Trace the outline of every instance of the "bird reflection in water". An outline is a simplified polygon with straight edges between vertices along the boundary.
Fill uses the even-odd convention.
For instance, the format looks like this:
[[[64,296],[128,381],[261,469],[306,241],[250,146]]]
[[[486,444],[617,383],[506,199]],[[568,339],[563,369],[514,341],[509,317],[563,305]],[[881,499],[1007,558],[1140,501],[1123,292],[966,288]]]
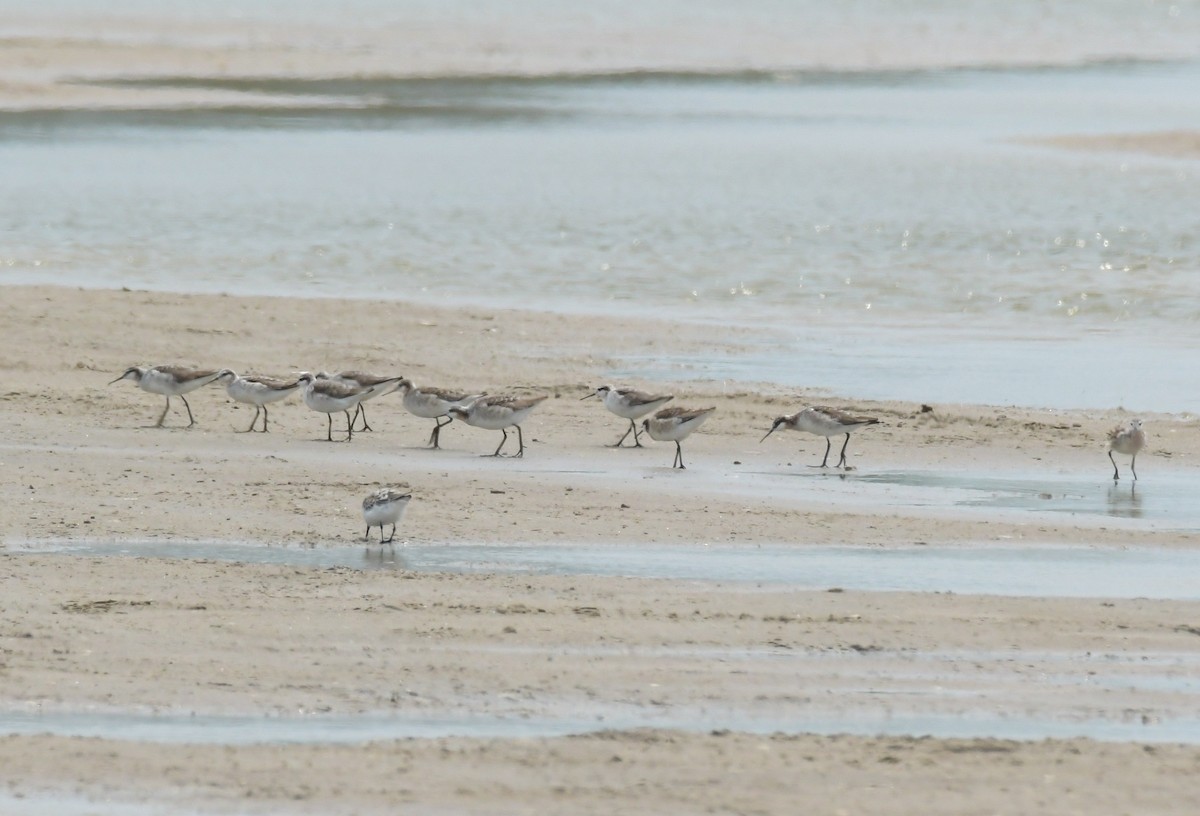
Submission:
[[[1144,495],[1144,489],[1140,488],[1135,482],[1124,484],[1114,483],[1108,490],[1107,496],[1108,506],[1108,514],[1115,517],[1136,518],[1143,518],[1142,502]]]
[[[410,568],[405,559],[392,548],[379,548],[365,547],[363,551],[363,568],[370,569],[405,570]]]

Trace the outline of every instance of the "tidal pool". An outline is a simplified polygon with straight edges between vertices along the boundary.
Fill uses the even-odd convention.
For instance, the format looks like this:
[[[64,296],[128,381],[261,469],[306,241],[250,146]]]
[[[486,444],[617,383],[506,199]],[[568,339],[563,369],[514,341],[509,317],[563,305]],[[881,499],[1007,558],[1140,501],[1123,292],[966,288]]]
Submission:
[[[392,547],[269,545],[222,541],[110,541],[39,540],[9,543],[6,548],[13,553],[57,553],[66,556],[112,556],[218,560],[325,568],[384,569],[432,572],[603,576],[679,580],[808,590],[837,588],[858,591],[901,591],[1016,596],[1134,598],[1200,600],[1200,552],[1179,549],[1060,546],[909,546],[890,548],[812,545],[660,545],[404,543]]]

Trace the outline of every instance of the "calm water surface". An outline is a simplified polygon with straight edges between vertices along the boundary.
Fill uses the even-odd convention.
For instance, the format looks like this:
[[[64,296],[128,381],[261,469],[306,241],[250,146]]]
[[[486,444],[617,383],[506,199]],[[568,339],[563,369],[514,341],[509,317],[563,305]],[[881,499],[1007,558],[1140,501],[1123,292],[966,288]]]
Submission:
[[[249,12],[185,2],[129,5],[122,15],[103,15],[81,0],[58,0],[42,14],[14,9],[7,32],[22,43],[89,23],[107,37],[137,44],[151,31],[204,54],[188,76],[166,73],[151,59],[89,68],[81,87],[180,94],[172,106],[0,111],[0,158],[7,194],[0,203],[0,283],[50,282],[70,285],[470,303],[592,313],[633,312],[721,325],[756,326],[761,343],[744,354],[681,361],[668,347],[601,375],[770,381],[853,397],[1194,411],[1200,398],[1184,376],[1200,359],[1200,226],[1193,200],[1200,162],[1109,152],[1069,152],[1030,143],[1046,136],[1200,129],[1200,62],[1193,61],[1198,5],[1120,4],[914,4],[901,16],[890,3],[748,5],[739,15],[718,4],[618,4],[617,10],[524,2],[502,16],[473,4],[354,3],[363,20],[331,26],[330,3],[262,4]],[[445,59],[412,66],[366,24],[373,19],[392,34],[406,23],[447,42]],[[312,50],[312,59],[217,71],[218,56],[235,62],[253,34]],[[475,65],[472,36],[510,43],[523,60]],[[838,47],[797,46],[769,32],[808,24]],[[592,59],[581,55],[605,32],[628,35]],[[924,32],[906,52],[893,35],[916,21]],[[694,47],[720,28],[727,50]],[[205,103],[206,93],[232,94],[238,103]],[[1002,31],[1026,32],[1014,47]]]

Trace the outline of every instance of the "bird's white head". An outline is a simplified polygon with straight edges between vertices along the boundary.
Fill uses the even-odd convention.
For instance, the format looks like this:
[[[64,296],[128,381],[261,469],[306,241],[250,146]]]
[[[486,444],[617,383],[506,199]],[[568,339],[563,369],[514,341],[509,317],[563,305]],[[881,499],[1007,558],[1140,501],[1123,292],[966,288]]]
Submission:
[[[771,427],[764,436],[760,439],[760,443],[773,433],[777,429],[788,424],[789,417],[785,416],[780,416],[775,419]]]
[[[129,368],[120,376],[107,384],[110,385],[123,380],[129,379],[139,383],[148,369],[142,367],[134,366]]]
[[[592,398],[598,398],[602,400],[613,390],[613,386],[606,384],[598,387],[591,393],[582,398],[581,401]]]

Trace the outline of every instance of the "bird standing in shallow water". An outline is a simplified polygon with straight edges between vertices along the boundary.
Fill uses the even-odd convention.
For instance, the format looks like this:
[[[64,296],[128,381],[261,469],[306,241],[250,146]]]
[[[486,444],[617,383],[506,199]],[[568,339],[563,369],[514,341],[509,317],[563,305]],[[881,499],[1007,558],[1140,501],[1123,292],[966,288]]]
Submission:
[[[612,447],[620,447],[632,430],[635,439],[634,447],[642,447],[638,435],[636,420],[660,408],[673,398],[673,395],[655,395],[629,388],[615,388],[610,385],[603,385],[596,388],[594,392],[580,399],[599,398],[610,412],[630,420],[630,428]]]
[[[492,456],[500,456],[500,452],[507,440],[507,427],[516,427],[519,441],[519,448],[514,458],[522,458],[524,447],[520,423],[526,419],[536,406],[546,399],[546,395],[532,397],[496,396],[484,396],[465,406],[454,406],[449,409],[448,414],[453,418],[460,419],[470,425],[491,430],[501,430],[503,434],[502,441]]]
[[[364,540],[368,539],[372,527],[378,526],[380,530],[380,544],[391,543],[394,539],[397,524],[404,514],[411,499],[412,495],[393,488],[385,488],[374,491],[362,501],[363,518],[367,526]],[[383,536],[383,528],[387,523],[392,525],[391,535],[385,540]]]
[[[715,407],[699,409],[691,409],[680,407],[673,407],[658,411],[654,416],[643,421],[643,429],[656,441],[674,441],[677,449],[672,468],[686,469],[683,463],[680,442],[701,426],[714,411]]]
[[[831,437],[842,433],[846,435],[837,467],[846,466],[846,450],[851,433],[865,427],[879,423],[879,419],[863,416],[856,416],[840,410],[824,406],[808,407],[794,414],[782,416],[775,419],[771,428],[760,441],[764,440],[779,428],[801,431],[825,437],[827,441],[827,448],[821,464],[813,467],[825,468],[831,447]]]
[[[1108,456],[1114,467],[1114,481],[1119,480],[1119,471],[1112,455],[1114,451],[1131,456],[1131,471],[1135,482],[1137,478],[1135,466],[1137,454],[1143,449],[1146,441],[1146,434],[1142,428],[1142,419],[1131,419],[1112,428],[1108,433]]]
[[[133,366],[129,368],[119,377],[110,382],[109,385],[127,379],[133,380],[144,391],[166,396],[166,405],[154,427],[162,427],[170,405],[170,398],[175,395],[183,401],[189,417],[189,428],[196,424],[188,403],[184,395],[216,380],[221,371],[213,369],[197,369],[172,365],[163,365],[150,367]]]

